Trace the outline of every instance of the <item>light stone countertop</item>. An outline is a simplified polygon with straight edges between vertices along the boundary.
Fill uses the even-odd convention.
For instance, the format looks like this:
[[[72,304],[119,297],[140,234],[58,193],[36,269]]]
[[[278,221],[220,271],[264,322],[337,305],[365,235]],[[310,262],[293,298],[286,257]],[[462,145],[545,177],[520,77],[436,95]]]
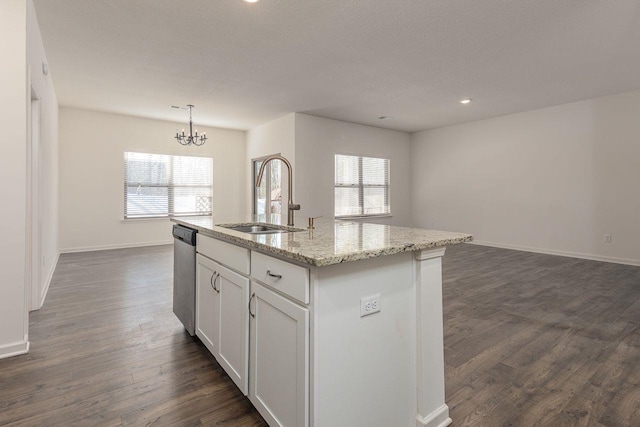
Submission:
[[[196,229],[202,234],[287,259],[319,267],[406,252],[439,247],[471,241],[472,234],[421,229],[349,221],[335,221],[331,219],[316,219],[315,229],[311,232],[305,228],[296,227],[294,232],[274,234],[260,234],[256,235],[235,231],[219,226],[226,224],[281,224],[280,217],[273,217],[266,221],[264,216],[253,216],[245,218],[220,219],[209,216],[171,218],[173,222]],[[279,228],[291,229],[283,225]]]

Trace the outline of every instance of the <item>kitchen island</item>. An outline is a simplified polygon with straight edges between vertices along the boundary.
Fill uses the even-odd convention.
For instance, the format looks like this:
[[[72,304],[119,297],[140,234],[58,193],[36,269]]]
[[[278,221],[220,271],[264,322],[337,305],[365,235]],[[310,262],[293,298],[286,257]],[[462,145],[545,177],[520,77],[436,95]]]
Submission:
[[[471,241],[469,234],[407,228],[356,222],[320,220],[312,230],[275,225],[286,233],[251,234],[227,228],[232,225],[265,223],[258,218],[227,220],[208,217],[174,218],[176,223],[198,230],[197,247],[196,334],[271,426],[297,426],[330,427],[363,425],[370,426],[447,426],[451,421],[444,398],[444,379],[441,260],[447,245]]]

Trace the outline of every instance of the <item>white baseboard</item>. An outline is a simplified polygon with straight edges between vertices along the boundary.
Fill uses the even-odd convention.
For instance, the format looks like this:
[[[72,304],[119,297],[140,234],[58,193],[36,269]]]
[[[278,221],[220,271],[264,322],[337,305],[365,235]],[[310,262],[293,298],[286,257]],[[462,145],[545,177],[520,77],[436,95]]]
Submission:
[[[173,244],[173,239],[165,241],[147,242],[142,242],[123,244],[102,245],[98,246],[93,246],[77,247],[67,248],[61,249],[60,253],[73,253],[82,252],[97,251],[119,249],[132,248],[139,247],[156,246]]]
[[[545,249],[523,246],[499,243],[477,240],[467,243],[483,246],[487,246],[508,249],[545,254],[553,255],[576,258],[613,263],[636,266],[640,266],[640,260],[629,259],[588,254],[574,252]]]
[[[0,346],[0,359],[6,358],[23,354],[28,353],[30,344],[26,337],[24,341],[16,342]]]
[[[445,427],[451,424],[452,420],[449,416],[449,410],[448,405],[444,404],[435,410],[430,414],[426,416],[421,416],[419,413],[416,417],[416,427]]]

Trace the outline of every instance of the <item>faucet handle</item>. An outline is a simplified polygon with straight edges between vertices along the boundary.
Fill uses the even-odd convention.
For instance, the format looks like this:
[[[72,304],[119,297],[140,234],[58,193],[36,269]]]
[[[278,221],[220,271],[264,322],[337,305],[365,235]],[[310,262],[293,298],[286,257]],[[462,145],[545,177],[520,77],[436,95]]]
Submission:
[[[314,220],[320,218],[324,216],[322,215],[320,216],[314,217],[310,217],[308,218],[309,224],[308,228],[309,230],[313,230],[315,228],[314,225]]]
[[[291,203],[290,205],[289,203],[289,209],[292,210],[300,210],[301,208],[300,204],[295,204]]]

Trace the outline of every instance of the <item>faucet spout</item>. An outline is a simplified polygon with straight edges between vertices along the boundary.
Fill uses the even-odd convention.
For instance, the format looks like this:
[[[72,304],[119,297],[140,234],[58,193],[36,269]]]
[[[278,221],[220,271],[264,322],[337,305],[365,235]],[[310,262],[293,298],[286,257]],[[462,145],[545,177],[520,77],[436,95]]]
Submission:
[[[266,165],[270,162],[274,160],[280,160],[287,166],[288,176],[288,207],[287,226],[294,226],[294,210],[300,210],[300,204],[293,204],[293,191],[292,182],[293,172],[291,163],[284,157],[280,155],[273,155],[264,159],[259,170],[255,186],[259,187],[262,181],[263,176]]]

